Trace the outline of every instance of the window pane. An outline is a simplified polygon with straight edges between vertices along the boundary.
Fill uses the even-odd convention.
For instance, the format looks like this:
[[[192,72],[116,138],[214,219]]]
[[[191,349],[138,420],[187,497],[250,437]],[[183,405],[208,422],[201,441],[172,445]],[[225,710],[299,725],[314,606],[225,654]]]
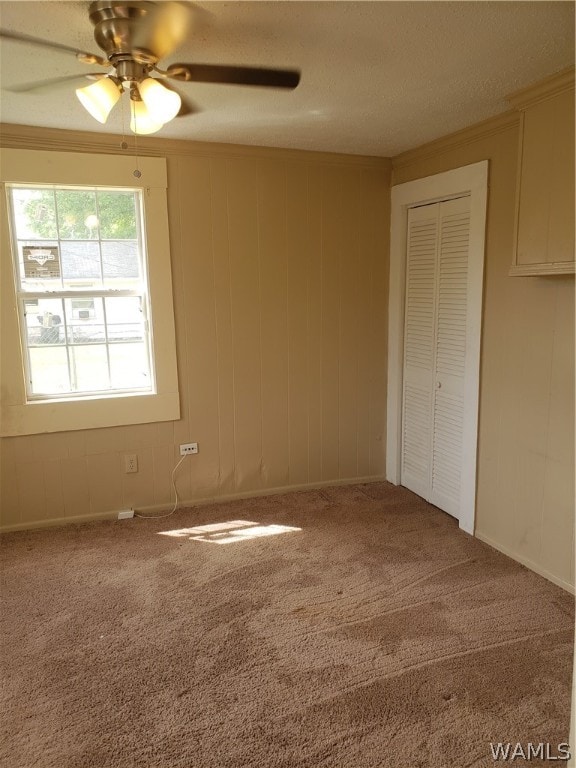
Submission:
[[[40,346],[30,348],[29,353],[33,394],[67,394],[70,390],[70,385],[68,373],[68,361],[65,347]]]
[[[17,236],[22,239],[54,239],[58,237],[56,223],[56,216],[53,190],[46,189],[12,188],[13,211],[16,226]]]
[[[150,387],[151,383],[148,368],[148,361],[145,344],[140,343],[134,344],[111,344],[109,348],[111,377],[111,387],[120,389]]]
[[[135,192],[117,191],[98,191],[98,206],[100,222],[100,237],[107,239],[137,239],[136,220],[136,196]]]
[[[68,344],[85,344],[104,343],[106,339],[104,323],[103,303],[101,298],[86,298],[80,299],[66,299],[65,304],[68,335]]]
[[[143,314],[141,310],[141,299],[138,297],[119,297],[115,298],[105,298],[108,335],[108,340],[112,342],[139,341],[144,340],[144,331]]]
[[[98,238],[98,218],[96,204],[96,196],[94,191],[86,190],[75,190],[64,189],[56,191],[56,199],[59,233],[60,238],[85,240]]]
[[[64,344],[63,316],[62,299],[37,299],[34,304],[24,299],[24,305],[27,340],[29,345],[53,345]]]
[[[72,287],[80,283],[82,287],[101,285],[100,249],[97,241],[78,241],[74,242],[61,242],[62,275],[66,287]]]
[[[106,287],[117,288],[131,288],[140,281],[140,261],[138,251],[138,245],[136,241],[104,241],[101,243],[102,251],[103,271]]]
[[[75,391],[89,391],[104,390],[109,388],[108,365],[106,351],[106,346],[102,344],[97,346],[74,346],[69,348],[72,384]]]

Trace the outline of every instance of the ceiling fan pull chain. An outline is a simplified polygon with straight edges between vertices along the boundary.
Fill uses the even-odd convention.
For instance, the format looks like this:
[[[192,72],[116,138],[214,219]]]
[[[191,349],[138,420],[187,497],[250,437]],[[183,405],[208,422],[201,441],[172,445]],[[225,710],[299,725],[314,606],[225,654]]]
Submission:
[[[142,175],[139,168],[138,145],[138,135],[137,130],[134,133],[135,160],[136,169],[133,172],[134,177],[139,179]],[[137,121],[137,117],[136,113],[135,102],[130,99],[130,108],[134,110],[133,114],[135,123]]]
[[[126,125],[125,114],[125,100],[121,100],[120,106],[121,106],[122,135],[121,147],[122,151],[128,149],[128,144],[126,140],[126,130],[125,123]]]

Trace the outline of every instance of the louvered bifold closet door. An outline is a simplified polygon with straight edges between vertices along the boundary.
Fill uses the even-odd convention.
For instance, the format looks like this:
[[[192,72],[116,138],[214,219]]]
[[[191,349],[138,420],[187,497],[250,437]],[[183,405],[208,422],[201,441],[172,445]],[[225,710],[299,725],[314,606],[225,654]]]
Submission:
[[[464,387],[466,363],[468,268],[470,225],[470,197],[456,199],[411,209],[408,216],[403,388],[403,416],[401,470],[401,483],[445,511],[459,518],[461,510],[461,486],[463,455]]]
[[[432,461],[430,501],[454,516],[460,517],[461,481],[463,448],[464,382],[466,355],[468,261],[470,226],[470,197],[464,197],[441,203],[439,214],[439,240],[437,270],[436,335],[435,342],[435,380],[432,437]]]
[[[439,203],[410,209],[408,214],[405,321],[403,381],[403,418],[401,464],[401,484],[425,498],[429,498],[431,470],[431,447],[433,420],[435,317],[436,274],[439,213]]]

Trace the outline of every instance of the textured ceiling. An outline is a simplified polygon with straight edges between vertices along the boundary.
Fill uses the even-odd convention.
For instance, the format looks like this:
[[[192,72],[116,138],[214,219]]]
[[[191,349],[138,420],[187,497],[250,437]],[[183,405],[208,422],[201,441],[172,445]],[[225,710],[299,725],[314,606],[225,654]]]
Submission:
[[[302,70],[301,84],[294,92],[216,85],[184,83],[178,86],[204,111],[174,120],[161,130],[159,137],[283,147],[382,156],[391,156],[509,109],[505,96],[574,63],[574,2],[334,2],[247,2],[236,0],[232,2],[199,2],[196,23],[189,40],[160,66],[177,61],[296,67]],[[86,113],[74,95],[75,82],[49,92],[14,94],[7,89],[24,83],[94,70],[76,61],[74,55],[3,40],[0,49],[0,119],[5,123],[120,133],[128,111],[117,105],[105,126],[99,125]],[[87,12],[88,2],[19,2],[0,1],[0,27],[98,53]]]

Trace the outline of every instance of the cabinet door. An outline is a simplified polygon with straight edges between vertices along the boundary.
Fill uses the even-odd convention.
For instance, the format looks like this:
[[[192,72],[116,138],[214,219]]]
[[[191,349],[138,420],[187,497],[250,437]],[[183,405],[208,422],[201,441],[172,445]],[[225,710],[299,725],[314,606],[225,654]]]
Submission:
[[[573,271],[574,257],[574,89],[570,88],[529,106],[522,111],[521,136],[521,148],[517,208],[516,254],[512,274],[549,274]]]

